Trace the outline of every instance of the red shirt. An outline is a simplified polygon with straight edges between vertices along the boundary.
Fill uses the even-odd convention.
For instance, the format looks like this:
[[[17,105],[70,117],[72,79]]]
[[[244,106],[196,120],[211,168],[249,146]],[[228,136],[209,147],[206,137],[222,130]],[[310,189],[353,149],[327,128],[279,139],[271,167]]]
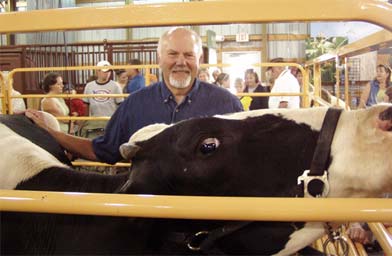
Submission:
[[[78,114],[78,116],[86,116],[87,114],[87,109],[85,105],[82,100],[83,99],[75,98],[73,99],[67,99],[66,102],[70,109],[70,113],[77,112]]]

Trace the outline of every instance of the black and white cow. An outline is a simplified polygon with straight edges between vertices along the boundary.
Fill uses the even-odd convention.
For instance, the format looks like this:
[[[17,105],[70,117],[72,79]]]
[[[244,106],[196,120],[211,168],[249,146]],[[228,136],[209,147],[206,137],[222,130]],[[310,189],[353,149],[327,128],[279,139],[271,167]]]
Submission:
[[[297,187],[297,177],[309,167],[326,109],[314,109],[275,111],[254,111],[213,118],[192,119],[171,126],[155,125],[147,127],[134,134],[128,143],[123,145],[120,150],[125,158],[132,159],[132,169],[129,177],[130,186],[123,192],[174,195],[250,196],[287,197],[301,195],[302,191]],[[1,254],[139,254],[146,253],[169,254],[186,254],[195,252],[188,249],[187,235],[203,230],[215,230],[224,227],[232,228],[232,223],[212,221],[150,220],[136,221],[130,218],[100,217],[18,213],[1,213]],[[339,121],[331,149],[331,163],[329,169],[330,197],[377,197],[383,192],[392,191],[392,160],[390,156],[392,145],[392,105],[384,105],[365,110],[344,112]],[[6,125],[0,123],[0,135],[2,139],[9,138],[9,142],[0,145],[3,153],[9,150],[10,154],[2,156],[8,159],[18,159],[21,152],[28,152],[27,158],[21,157],[26,164],[18,167],[1,167],[1,180],[10,169],[13,173],[13,182],[0,181],[1,188],[14,189],[62,191],[102,192],[112,193],[128,179],[125,175],[111,176],[76,172],[44,150],[38,154],[31,153],[42,150],[37,145],[21,137]],[[245,225],[234,224],[237,228],[216,240],[206,253],[277,255],[289,255],[305,247],[324,233],[323,223],[253,222]],[[24,149],[8,147],[9,143],[27,145]],[[46,140],[51,136],[45,135],[39,141]],[[30,168],[38,164],[39,168]]]
[[[80,254],[99,255],[136,254],[145,253],[144,234],[148,226],[140,225],[129,218],[51,214],[42,214],[7,212],[1,212],[0,255],[16,254],[27,255],[37,254],[42,255],[76,255]],[[63,150],[55,140],[44,130],[39,128],[23,115],[0,115],[0,146],[1,152],[0,159],[0,189],[35,190],[81,192],[111,193],[127,181],[128,174],[112,176],[95,173],[88,173],[75,171],[71,168],[70,163]],[[57,120],[52,116],[47,116],[50,123],[58,126]]]
[[[304,196],[297,183],[297,177],[310,167],[324,117],[326,113],[327,108],[314,108],[298,110],[263,110],[238,113],[227,116],[187,120],[171,126],[153,125],[140,130],[131,137],[130,142],[121,146],[121,152],[124,158],[132,159],[132,164],[130,192],[153,194],[176,195],[217,196],[286,197]],[[382,192],[392,192],[392,104],[376,106],[366,110],[343,111],[338,122],[331,147],[328,174],[330,188],[328,197],[380,197]],[[217,240],[213,252],[268,255],[289,255],[303,248],[324,234],[324,223],[254,222],[238,228]],[[224,223],[200,221],[190,222],[177,222],[175,226],[171,224],[163,227],[160,237],[165,239],[162,244],[171,253],[173,248],[169,240],[173,233],[195,234],[199,231],[220,229]],[[177,253],[185,253],[179,247]]]

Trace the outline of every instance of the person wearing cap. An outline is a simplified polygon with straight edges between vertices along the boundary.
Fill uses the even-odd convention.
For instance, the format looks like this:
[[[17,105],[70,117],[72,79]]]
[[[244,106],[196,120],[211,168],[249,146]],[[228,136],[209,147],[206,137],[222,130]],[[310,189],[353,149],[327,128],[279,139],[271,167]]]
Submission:
[[[121,102],[124,100],[120,97],[115,98],[113,97],[105,97],[104,94],[122,94],[122,90],[120,86],[114,81],[110,79],[111,75],[111,70],[104,67],[112,65],[108,61],[105,60],[97,62],[97,67],[102,67],[102,69],[96,70],[97,79],[86,84],[84,90],[84,94],[96,94],[100,96],[89,98],[83,98],[83,102],[87,105],[87,111],[89,114],[89,116],[94,116],[98,117],[105,116],[112,116]],[[92,134],[91,137],[95,137],[96,135],[95,131],[100,131],[100,134],[106,125],[107,121],[99,121],[87,121],[85,126],[83,128],[82,136],[88,136],[88,133]]]
[[[169,124],[196,117],[204,117],[242,111],[242,106],[238,98],[227,90],[197,79],[197,74],[202,56],[202,41],[199,35],[192,30],[184,28],[172,28],[161,36],[158,45],[158,61],[162,74],[163,80],[140,90],[126,98],[111,118],[105,129],[105,134],[92,140],[73,136],[52,130],[45,125],[42,113],[32,110],[26,110],[26,116],[48,131],[66,150],[89,160],[98,161],[114,164],[122,159],[119,149],[120,145],[129,141],[130,136],[142,127],[156,123],[164,123]]]
[[[287,67],[281,66],[271,66],[267,68],[267,72],[271,72],[272,79],[274,79],[274,84],[271,90],[271,93],[300,93],[300,86],[297,79],[292,75],[291,71]],[[300,108],[300,96],[270,96],[269,98],[268,105],[270,109],[283,108]],[[269,61],[272,63],[284,63],[283,58],[276,58]]]
[[[100,70],[96,70],[97,79],[86,84],[84,90],[84,94],[99,94],[99,97],[89,98],[84,98],[83,100],[88,106],[88,111],[90,116],[110,116],[114,113],[118,106],[123,100],[123,98],[114,98],[104,97],[101,95],[108,94],[122,94],[121,87],[114,81],[110,79],[111,73],[109,68],[103,68],[112,65],[107,61],[104,60],[97,63],[97,67],[104,67]]]
[[[128,68],[130,69],[126,69],[127,74],[130,79],[126,87],[126,93],[133,93],[145,87],[145,79],[141,73],[140,73],[139,69],[135,68]],[[138,59],[131,59],[128,64],[131,65],[142,65],[142,62]]]

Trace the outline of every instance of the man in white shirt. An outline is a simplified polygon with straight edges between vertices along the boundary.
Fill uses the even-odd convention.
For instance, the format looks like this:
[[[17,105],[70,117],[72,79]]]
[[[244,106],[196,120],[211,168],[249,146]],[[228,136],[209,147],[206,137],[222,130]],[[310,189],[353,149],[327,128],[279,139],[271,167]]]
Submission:
[[[288,68],[283,66],[273,66],[266,69],[271,72],[271,75],[274,80],[274,85],[272,88],[271,93],[280,93],[278,92],[287,93],[300,93],[300,86],[297,79],[293,76]],[[270,109],[279,108],[300,108],[300,96],[270,96],[268,104]],[[283,58],[275,58],[269,62],[276,63],[284,63]]]

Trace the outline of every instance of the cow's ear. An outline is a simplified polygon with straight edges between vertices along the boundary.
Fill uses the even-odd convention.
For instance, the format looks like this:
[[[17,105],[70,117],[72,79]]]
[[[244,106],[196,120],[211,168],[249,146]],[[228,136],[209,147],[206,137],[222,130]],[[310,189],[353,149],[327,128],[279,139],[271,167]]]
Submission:
[[[119,149],[122,156],[125,160],[131,160],[139,150],[140,148],[141,147],[133,143],[125,143],[121,145]]]

